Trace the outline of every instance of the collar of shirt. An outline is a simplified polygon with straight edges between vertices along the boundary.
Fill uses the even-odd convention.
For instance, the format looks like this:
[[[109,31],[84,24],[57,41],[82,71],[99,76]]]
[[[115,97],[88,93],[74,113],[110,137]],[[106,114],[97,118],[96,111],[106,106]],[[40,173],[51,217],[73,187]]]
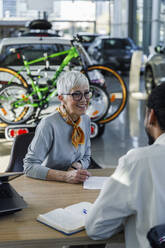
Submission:
[[[155,140],[154,144],[164,144],[165,146],[165,133],[163,133]]]

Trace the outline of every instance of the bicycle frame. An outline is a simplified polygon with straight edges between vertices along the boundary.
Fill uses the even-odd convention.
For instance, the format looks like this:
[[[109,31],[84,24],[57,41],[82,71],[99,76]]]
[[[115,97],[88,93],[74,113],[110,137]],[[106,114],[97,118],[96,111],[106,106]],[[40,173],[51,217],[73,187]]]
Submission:
[[[17,107],[25,105],[24,99],[26,102],[26,104],[29,104],[34,107],[42,106],[45,103],[49,102],[49,101],[53,96],[57,95],[57,89],[55,88],[43,101],[43,96],[42,92],[46,93],[44,95],[49,91],[49,86],[47,86],[43,88],[36,84],[34,80],[32,74],[31,76],[30,65],[43,61],[47,61],[50,58],[52,58],[63,55],[66,55],[59,67],[56,71],[52,79],[51,78],[52,83],[51,88],[52,88],[56,87],[56,79],[57,79],[59,75],[63,70],[69,63],[72,59],[78,57],[79,55],[78,51],[77,50],[73,45],[70,49],[65,51],[51,54],[31,61],[26,61],[25,57],[23,55],[24,66],[16,73],[21,74],[21,73],[25,67],[26,71],[26,72],[29,77],[31,81],[31,86],[33,90],[33,92],[27,96],[25,96],[25,98],[19,100],[14,103],[14,106]],[[28,97],[28,96],[32,96],[34,95],[37,94],[38,98],[40,101],[40,103],[31,103],[26,100]]]

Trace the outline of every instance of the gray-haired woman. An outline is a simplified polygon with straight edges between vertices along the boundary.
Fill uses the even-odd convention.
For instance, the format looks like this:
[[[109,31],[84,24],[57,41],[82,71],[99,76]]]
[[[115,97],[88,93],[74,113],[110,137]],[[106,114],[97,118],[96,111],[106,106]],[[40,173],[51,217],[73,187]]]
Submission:
[[[90,146],[90,118],[84,113],[86,112],[91,94],[89,90],[89,86],[88,79],[80,72],[71,71],[69,72],[64,72],[57,82],[58,97],[61,102],[61,104],[57,110],[52,114],[42,119],[36,129],[34,137],[28,149],[28,152],[24,160],[24,170],[26,175],[30,177],[48,180],[52,180],[63,181],[71,183],[77,183],[85,181],[90,174],[87,170],[90,163],[90,157],[91,153]]]

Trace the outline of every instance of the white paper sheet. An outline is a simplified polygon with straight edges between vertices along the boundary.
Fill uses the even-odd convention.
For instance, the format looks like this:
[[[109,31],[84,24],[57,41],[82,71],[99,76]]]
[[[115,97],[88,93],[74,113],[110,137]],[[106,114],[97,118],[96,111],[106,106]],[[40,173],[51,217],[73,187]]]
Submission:
[[[83,184],[83,188],[86,189],[102,189],[103,185],[105,182],[109,177],[104,177],[90,176]]]

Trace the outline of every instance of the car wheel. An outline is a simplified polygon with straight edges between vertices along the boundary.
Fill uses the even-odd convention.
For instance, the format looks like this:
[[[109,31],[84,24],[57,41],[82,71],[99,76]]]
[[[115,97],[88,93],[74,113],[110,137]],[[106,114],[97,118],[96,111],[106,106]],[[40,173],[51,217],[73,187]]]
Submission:
[[[147,68],[145,75],[145,87],[147,94],[150,94],[153,88],[155,88],[155,85],[153,73],[151,68]]]

